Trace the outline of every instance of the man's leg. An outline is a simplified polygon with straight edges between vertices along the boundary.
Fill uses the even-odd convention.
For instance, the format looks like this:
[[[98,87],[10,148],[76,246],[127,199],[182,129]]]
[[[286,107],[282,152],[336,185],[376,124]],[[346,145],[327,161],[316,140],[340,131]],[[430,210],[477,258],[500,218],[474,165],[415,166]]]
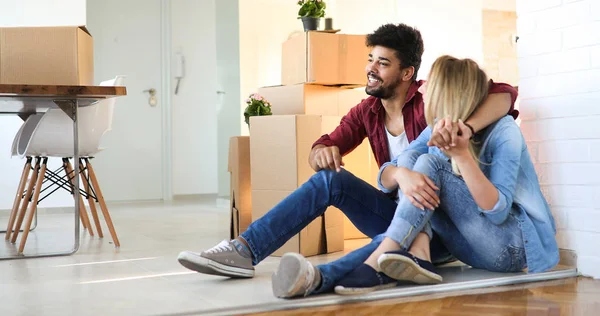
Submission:
[[[180,253],[178,260],[186,268],[203,273],[233,277],[252,277],[254,273],[254,266],[278,249],[293,236],[297,234],[313,220],[324,213],[327,208],[332,205],[343,211],[363,233],[371,237],[385,231],[391,220],[396,204],[386,195],[369,184],[356,177],[346,170],[339,172],[327,170],[323,170],[312,176],[309,180],[278,204],[266,214],[251,224],[246,232],[242,233],[239,240],[225,241],[210,249],[201,253],[186,251]]]
[[[329,206],[334,206],[341,210],[355,225],[362,232],[371,238],[385,231],[391,221],[396,205],[395,201],[369,184],[345,170],[339,172],[326,170],[318,173],[275,207],[264,216],[251,224],[248,230],[241,235],[251,248],[253,256],[253,263],[257,264],[282,246],[285,242],[298,233],[317,217],[323,214]]]
[[[297,254],[287,254],[283,256],[279,267],[273,276],[273,290],[276,297],[291,297],[331,291],[338,281],[363,263],[370,254],[376,249],[383,238],[379,236],[388,229],[397,206],[396,202],[389,199],[379,190],[373,191],[374,187],[361,181],[361,185],[352,190],[353,194],[344,194],[336,193],[336,195],[343,197],[344,201],[339,207],[360,230],[373,239],[368,245],[356,250],[333,262],[315,267],[305,258]],[[403,154],[398,161],[397,165],[411,169],[421,154],[414,151]],[[373,214],[383,217],[385,222],[375,221]],[[430,235],[432,230],[428,227],[423,229]]]

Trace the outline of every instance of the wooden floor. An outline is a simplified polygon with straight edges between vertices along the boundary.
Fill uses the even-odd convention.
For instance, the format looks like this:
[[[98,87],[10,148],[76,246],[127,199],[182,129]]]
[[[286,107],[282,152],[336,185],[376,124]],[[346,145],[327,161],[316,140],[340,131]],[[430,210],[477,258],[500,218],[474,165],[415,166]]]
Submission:
[[[500,287],[436,295],[421,296],[396,300],[339,305],[327,307],[257,314],[253,315],[316,315],[320,316],[331,315],[587,315],[600,315],[600,280],[580,277],[576,278]]]

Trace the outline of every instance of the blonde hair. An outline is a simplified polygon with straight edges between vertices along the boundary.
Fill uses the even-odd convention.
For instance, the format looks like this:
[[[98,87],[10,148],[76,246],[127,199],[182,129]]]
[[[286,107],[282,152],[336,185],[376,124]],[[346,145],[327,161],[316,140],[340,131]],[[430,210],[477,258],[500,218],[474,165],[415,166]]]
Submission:
[[[449,117],[453,123],[459,120],[466,121],[477,108],[487,98],[489,85],[486,73],[480,68],[476,62],[470,59],[460,59],[445,55],[438,58],[433,64],[427,82],[427,90],[425,98],[425,117],[428,125],[433,127],[436,118],[444,118]],[[471,138],[469,149],[474,158],[478,161],[479,147]],[[452,168],[457,175],[461,175],[456,164],[452,159]]]

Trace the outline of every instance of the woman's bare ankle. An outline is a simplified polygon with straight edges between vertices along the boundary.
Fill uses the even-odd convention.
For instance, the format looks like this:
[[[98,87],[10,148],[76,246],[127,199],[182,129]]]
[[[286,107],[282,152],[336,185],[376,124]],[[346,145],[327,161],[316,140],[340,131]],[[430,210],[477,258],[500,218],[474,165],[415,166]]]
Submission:
[[[419,234],[411,246],[408,252],[421,260],[425,260],[431,262],[430,249],[429,242],[430,244],[430,239],[428,235],[424,233],[419,233]]]

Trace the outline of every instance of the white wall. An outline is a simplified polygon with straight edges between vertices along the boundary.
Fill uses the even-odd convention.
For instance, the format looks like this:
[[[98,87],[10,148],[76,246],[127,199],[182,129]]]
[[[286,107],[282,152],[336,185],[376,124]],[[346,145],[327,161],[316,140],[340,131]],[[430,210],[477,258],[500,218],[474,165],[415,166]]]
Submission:
[[[173,92],[177,83],[173,78],[172,88],[173,151],[172,155],[173,167],[173,195],[200,194],[210,194],[217,193],[218,180],[217,175],[217,125],[216,114],[217,98],[215,32],[215,0],[171,0],[172,26],[171,24],[172,54],[182,53],[185,59],[185,77],[181,81],[177,96]],[[173,65],[172,76],[175,77],[175,65]]]
[[[377,0],[376,6],[372,0],[327,0],[326,17],[332,17],[334,29],[341,29],[340,33],[355,34],[368,34],[381,25],[387,23],[405,23],[416,27],[421,31],[425,45],[425,49],[419,78],[425,78],[433,61],[442,54],[451,54],[461,57],[470,57],[479,62],[483,62],[482,43],[482,0],[458,0],[454,1],[438,0],[407,1],[395,0]],[[296,17],[299,7],[295,1],[267,0],[254,0],[252,1],[240,1],[240,30],[241,110],[245,108],[244,101],[247,95],[261,86],[281,84],[281,44],[293,31],[303,31],[302,24]],[[248,129],[241,116],[242,134],[247,135]],[[265,10],[279,13],[270,15],[269,18],[256,18],[264,15]]]
[[[522,128],[530,147],[542,186],[557,221],[558,229],[557,238],[560,248],[576,250],[578,257],[578,267],[582,274],[600,278],[600,158],[600,52],[600,2],[593,0],[574,1],[570,0],[518,0],[517,5],[517,19],[520,77],[519,89],[521,98]]]
[[[74,25],[86,25],[86,0],[22,0],[18,1],[0,0],[0,27],[21,26],[51,26]],[[0,133],[0,210],[12,208],[14,197],[22,171],[24,160],[10,157],[10,150],[14,136],[23,122],[18,117],[8,116],[0,116],[0,126],[2,126],[2,133]],[[42,202],[41,207],[72,206],[72,196],[65,192],[57,192]],[[60,165],[60,161],[52,160],[49,164],[49,168],[55,169]]]
[[[42,26],[85,25],[86,21],[86,0],[21,0],[17,1],[7,0],[0,0],[0,26]]]
[[[516,11],[516,0],[483,0],[483,9],[486,10],[512,11]]]
[[[296,31],[302,31],[302,22],[296,18],[299,7],[296,1],[266,0],[257,0],[247,1],[241,0],[239,4],[239,27],[240,49],[240,104],[241,108],[240,119],[242,135],[248,135],[248,128],[244,121],[243,112],[246,106],[245,101],[249,94],[256,92],[258,87],[281,84],[281,57],[282,45],[289,35]]]

